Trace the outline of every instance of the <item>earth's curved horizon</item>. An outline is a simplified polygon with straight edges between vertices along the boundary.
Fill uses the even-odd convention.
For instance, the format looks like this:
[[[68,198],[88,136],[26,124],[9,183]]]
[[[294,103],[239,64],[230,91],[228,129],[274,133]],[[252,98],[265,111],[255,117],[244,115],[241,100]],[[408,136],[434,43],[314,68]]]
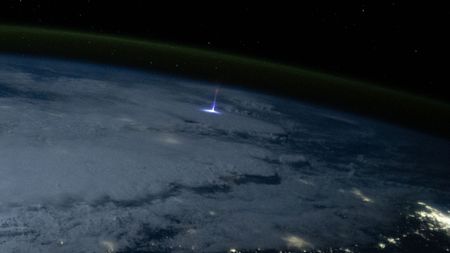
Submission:
[[[371,119],[310,104],[221,85],[216,109],[220,114],[208,113],[202,110],[210,107],[215,86],[171,76],[148,73],[122,68],[49,59],[0,55],[0,221],[0,252],[317,252],[448,252],[450,248],[450,228],[449,141]]]
[[[421,131],[450,138],[450,106],[448,102],[421,96],[400,90],[395,90],[371,83],[292,66],[230,54],[176,45],[148,41],[104,34],[94,34],[65,30],[57,30],[49,28],[6,25],[0,25],[0,53],[14,53],[28,55],[32,54],[42,57],[61,57],[69,59],[76,59],[123,66],[184,76],[202,80],[244,86],[251,89],[263,89],[272,94],[281,95],[305,101],[380,119]]]

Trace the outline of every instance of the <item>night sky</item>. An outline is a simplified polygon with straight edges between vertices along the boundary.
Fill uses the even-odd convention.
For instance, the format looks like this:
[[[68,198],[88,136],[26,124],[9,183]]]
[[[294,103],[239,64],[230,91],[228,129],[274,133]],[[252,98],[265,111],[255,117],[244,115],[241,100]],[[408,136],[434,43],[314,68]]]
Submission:
[[[329,3],[318,1],[292,4],[269,2],[230,4],[215,2],[194,4],[190,1],[182,4],[174,1],[161,5],[150,4],[150,1],[76,1],[76,4],[65,1],[38,1],[17,0],[0,2],[0,24],[15,24],[29,26],[39,26],[117,35],[196,47],[231,53],[293,65],[351,78],[359,79],[448,101],[450,97],[446,89],[449,79],[446,73],[448,70],[450,9],[437,3],[412,1],[333,1]]]

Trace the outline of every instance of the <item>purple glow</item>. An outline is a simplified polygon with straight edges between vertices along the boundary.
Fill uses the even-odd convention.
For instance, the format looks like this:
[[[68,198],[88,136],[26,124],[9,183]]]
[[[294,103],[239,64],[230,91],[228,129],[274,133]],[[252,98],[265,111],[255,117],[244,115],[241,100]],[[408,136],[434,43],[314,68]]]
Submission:
[[[220,112],[215,110],[216,106],[216,102],[217,96],[219,90],[217,87],[214,94],[214,99],[212,103],[212,105],[210,109],[203,109],[202,111],[215,114],[220,114]]]

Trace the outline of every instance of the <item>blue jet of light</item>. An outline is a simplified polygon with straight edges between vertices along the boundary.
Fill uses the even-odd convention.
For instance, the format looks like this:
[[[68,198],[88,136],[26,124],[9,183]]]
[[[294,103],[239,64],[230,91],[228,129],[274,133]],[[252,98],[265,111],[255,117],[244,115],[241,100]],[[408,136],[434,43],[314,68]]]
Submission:
[[[215,110],[216,106],[216,103],[217,97],[219,90],[219,88],[217,88],[215,89],[214,98],[210,109],[203,109],[204,113],[205,112],[216,114],[220,114],[220,112]]]

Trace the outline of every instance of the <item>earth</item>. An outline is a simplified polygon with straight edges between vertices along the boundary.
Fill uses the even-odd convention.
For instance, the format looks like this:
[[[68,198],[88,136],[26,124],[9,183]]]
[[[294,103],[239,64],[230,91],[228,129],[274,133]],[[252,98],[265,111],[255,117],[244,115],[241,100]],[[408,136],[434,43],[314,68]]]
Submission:
[[[0,64],[0,252],[308,252],[450,252],[450,144],[448,140],[356,115],[224,84],[203,82],[172,76],[104,65],[22,56],[1,55]],[[204,109],[210,109],[216,88],[218,92],[214,114]]]

